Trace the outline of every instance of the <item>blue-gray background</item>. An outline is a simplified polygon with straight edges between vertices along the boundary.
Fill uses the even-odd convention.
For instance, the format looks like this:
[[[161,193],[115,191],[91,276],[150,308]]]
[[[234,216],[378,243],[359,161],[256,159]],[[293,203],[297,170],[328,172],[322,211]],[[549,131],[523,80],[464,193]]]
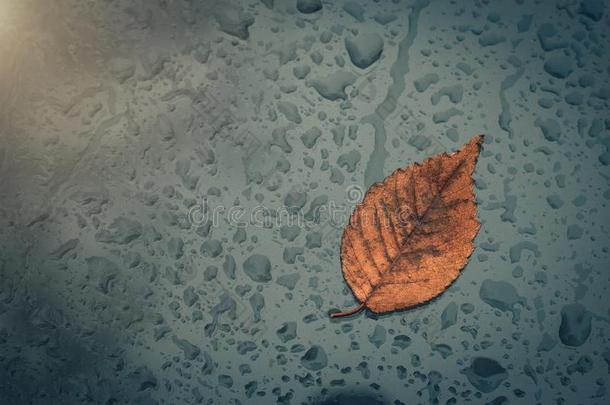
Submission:
[[[511,1],[302,1],[58,0],[1,0],[0,11],[0,404],[142,403],[287,404],[334,403],[510,403],[605,404],[609,402],[609,198],[610,8],[603,0]],[[475,175],[481,229],[469,264],[451,288],[428,305],[379,317],[364,313],[332,322],[326,315],[331,308],[349,309],[355,302],[341,275],[338,249],[345,214],[333,219],[328,212],[351,211],[359,192],[397,168],[459,146],[479,132],[487,135]],[[218,211],[214,221],[203,222],[204,207]]]

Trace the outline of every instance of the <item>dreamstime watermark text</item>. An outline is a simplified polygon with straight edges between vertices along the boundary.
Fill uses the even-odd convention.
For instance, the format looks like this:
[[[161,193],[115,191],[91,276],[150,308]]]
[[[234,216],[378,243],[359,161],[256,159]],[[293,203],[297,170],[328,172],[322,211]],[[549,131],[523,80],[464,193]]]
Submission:
[[[346,188],[346,199],[340,203],[332,200],[314,201],[307,207],[298,204],[275,207],[268,207],[261,204],[247,208],[240,205],[235,205],[228,207],[221,204],[211,204],[207,197],[201,197],[198,202],[189,209],[188,217],[191,223],[198,226],[205,225],[217,227],[225,222],[234,227],[249,227],[272,228],[285,226],[294,227],[302,227],[313,224],[329,224],[336,229],[341,229],[348,223],[355,205],[362,202],[364,195],[363,189],[359,186],[353,185]],[[414,207],[407,205],[394,204],[390,201],[376,203],[361,210],[356,219],[360,226],[404,227],[417,226],[421,220],[421,216]]]

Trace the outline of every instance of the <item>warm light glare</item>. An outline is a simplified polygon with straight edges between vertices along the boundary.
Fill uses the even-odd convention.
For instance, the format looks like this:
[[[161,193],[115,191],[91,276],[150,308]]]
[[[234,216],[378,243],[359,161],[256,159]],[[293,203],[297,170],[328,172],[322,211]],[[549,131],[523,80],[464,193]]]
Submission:
[[[10,14],[11,16],[11,9],[13,8],[11,4],[8,3],[12,0],[0,0],[0,41],[4,41],[14,25],[14,21],[11,21]]]
[[[1,40],[6,40],[6,34],[13,32],[21,25],[22,16],[27,15],[26,11],[31,7],[26,7],[26,3],[18,0],[0,0],[0,34],[2,34]]]
[[[8,18],[9,14],[9,10],[11,7],[9,3],[12,0],[0,0],[0,29],[4,30],[5,27],[10,23]]]

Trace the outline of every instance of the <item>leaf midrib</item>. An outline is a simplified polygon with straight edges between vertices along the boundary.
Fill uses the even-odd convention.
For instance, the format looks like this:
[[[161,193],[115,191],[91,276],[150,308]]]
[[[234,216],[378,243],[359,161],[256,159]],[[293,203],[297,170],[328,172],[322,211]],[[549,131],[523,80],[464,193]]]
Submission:
[[[418,222],[420,226],[415,227],[406,237],[400,248],[399,252],[389,265],[387,271],[381,272],[381,278],[379,283],[375,284],[367,296],[364,302],[366,303],[370,297],[374,294],[377,289],[387,284],[384,281],[384,275],[394,272],[394,267],[400,258],[404,255],[406,246],[408,246],[410,239],[416,232],[422,228],[421,223],[428,213],[431,207],[434,206],[447,187],[462,167],[467,160],[468,156],[460,161],[443,183],[422,215],[418,217]],[[413,182],[412,186],[415,190],[416,181],[415,183],[415,173],[413,173]],[[415,206],[417,202],[414,200]]]

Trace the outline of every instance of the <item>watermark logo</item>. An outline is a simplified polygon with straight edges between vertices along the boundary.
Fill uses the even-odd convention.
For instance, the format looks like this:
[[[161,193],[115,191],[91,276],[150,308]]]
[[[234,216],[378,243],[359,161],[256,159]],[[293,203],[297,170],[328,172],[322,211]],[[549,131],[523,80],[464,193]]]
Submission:
[[[363,188],[357,185],[349,185],[346,190],[347,198],[348,202],[349,202],[353,204],[357,204],[362,202],[364,195],[364,193]]]

